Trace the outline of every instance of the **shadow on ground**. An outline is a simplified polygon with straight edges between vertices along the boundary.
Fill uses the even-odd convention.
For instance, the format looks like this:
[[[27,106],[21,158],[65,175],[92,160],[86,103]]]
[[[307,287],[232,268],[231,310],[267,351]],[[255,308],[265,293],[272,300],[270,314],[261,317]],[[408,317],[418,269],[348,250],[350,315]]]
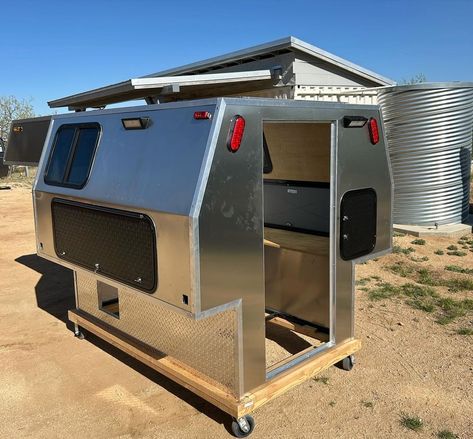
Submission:
[[[73,324],[67,319],[67,310],[75,308],[75,298],[73,272],[66,268],[39,257],[35,253],[17,258],[16,262],[36,271],[42,275],[35,288],[36,299],[38,307],[65,323],[68,328],[73,332]],[[228,415],[209,403],[130,356],[119,349],[109,344],[93,334],[85,332],[86,338],[85,342],[89,342],[128,366],[190,405],[216,422],[224,425],[228,432],[231,432],[230,425],[231,421]]]
[[[75,308],[75,299],[73,273],[71,270],[39,257],[35,254],[21,256],[15,261],[41,274],[42,275],[35,288],[36,299],[38,307],[65,323],[70,328],[67,316],[67,310]]]
[[[312,346],[309,342],[305,340],[301,337],[294,333],[288,330],[277,325],[271,324],[266,324],[266,338],[271,340],[277,343],[292,355],[296,354]]]

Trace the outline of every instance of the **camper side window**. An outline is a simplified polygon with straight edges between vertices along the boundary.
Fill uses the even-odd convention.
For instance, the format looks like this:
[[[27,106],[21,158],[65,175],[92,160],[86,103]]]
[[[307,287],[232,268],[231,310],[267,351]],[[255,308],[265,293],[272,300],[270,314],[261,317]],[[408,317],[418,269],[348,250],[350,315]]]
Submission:
[[[92,124],[73,124],[63,125],[58,129],[50,156],[44,179],[46,184],[70,187],[79,189],[84,186],[88,178],[97,145],[100,132],[100,126],[94,123]]]

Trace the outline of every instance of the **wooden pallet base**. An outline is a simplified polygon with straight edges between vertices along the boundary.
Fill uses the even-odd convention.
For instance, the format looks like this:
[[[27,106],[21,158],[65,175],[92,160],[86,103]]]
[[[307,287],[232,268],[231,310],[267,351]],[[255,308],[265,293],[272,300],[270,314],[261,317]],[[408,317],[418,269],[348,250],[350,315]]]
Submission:
[[[97,336],[186,388],[219,408],[233,417],[238,418],[251,413],[274,398],[318,374],[361,348],[361,341],[356,339],[348,341],[330,348],[319,354],[293,367],[269,380],[258,388],[239,399],[211,383],[196,371],[191,372],[172,357],[159,355],[149,350],[145,346],[92,318],[78,310],[71,310],[68,315],[70,321]]]

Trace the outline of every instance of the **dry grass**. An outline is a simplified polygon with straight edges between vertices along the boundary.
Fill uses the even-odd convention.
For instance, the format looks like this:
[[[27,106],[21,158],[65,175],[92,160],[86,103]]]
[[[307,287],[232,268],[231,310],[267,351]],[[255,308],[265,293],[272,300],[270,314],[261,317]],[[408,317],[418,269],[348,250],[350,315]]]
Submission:
[[[36,175],[37,167],[29,167],[28,174],[26,177],[26,171],[25,167],[21,166],[15,166],[11,171],[9,176],[0,178],[0,187],[3,186],[18,187],[31,188],[33,184]]]

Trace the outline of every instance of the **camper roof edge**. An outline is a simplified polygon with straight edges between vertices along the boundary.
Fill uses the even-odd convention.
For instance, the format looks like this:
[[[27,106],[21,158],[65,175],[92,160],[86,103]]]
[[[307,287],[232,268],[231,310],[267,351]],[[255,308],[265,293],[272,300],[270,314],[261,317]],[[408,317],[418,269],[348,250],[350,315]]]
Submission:
[[[108,114],[119,113],[127,113],[141,111],[163,110],[171,108],[194,107],[201,105],[215,104],[223,101],[227,104],[233,104],[255,106],[261,106],[265,105],[295,107],[338,109],[346,108],[353,109],[379,109],[379,106],[370,104],[355,104],[339,102],[313,101],[308,101],[287,99],[279,99],[255,97],[220,97],[216,98],[210,98],[181,101],[157,104],[121,107],[105,109],[96,109],[89,111],[76,113],[76,116],[89,116],[93,113],[104,113]],[[52,116],[57,119],[70,117],[71,113],[63,113]]]

